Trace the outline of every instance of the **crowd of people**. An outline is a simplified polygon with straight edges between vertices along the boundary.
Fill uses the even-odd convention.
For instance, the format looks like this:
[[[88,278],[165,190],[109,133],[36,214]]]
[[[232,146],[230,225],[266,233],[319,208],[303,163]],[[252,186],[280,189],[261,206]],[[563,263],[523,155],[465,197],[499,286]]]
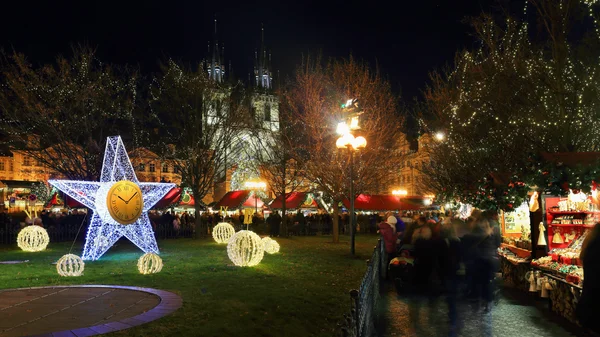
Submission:
[[[396,216],[390,214],[385,221],[378,225],[383,239],[390,263],[390,275],[400,291],[408,289],[417,294],[429,294],[445,293],[448,303],[451,326],[456,328],[458,322],[457,299],[462,296],[475,301],[482,310],[490,311],[495,292],[494,277],[499,268],[497,250],[501,242],[501,235],[496,212],[481,212],[477,210],[465,221],[455,218],[449,213],[439,217],[432,213],[415,215],[412,222],[405,223]],[[409,263],[395,264],[399,260]]]

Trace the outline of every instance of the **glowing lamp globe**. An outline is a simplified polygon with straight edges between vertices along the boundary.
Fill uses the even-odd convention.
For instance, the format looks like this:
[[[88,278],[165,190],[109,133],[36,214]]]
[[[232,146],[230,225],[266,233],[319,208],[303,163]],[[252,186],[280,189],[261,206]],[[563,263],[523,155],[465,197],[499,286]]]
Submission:
[[[213,229],[212,235],[214,240],[219,244],[223,243],[227,243],[231,237],[235,234],[235,230],[233,226],[230,224],[225,222],[221,222],[216,225]]]
[[[361,149],[366,147],[367,142],[365,138],[361,136],[358,136],[353,140],[352,145],[355,149]]]
[[[19,233],[17,239],[17,243],[20,248],[24,251],[31,252],[37,252],[45,250],[49,242],[49,237],[47,231],[43,227],[35,225],[31,225],[22,229]]]
[[[268,237],[264,237],[266,238],[263,238],[264,251],[269,254],[274,254],[279,252],[280,248],[280,246],[277,241],[274,240]]]
[[[264,255],[264,247],[262,239],[254,232],[246,230],[241,230],[233,235],[230,239],[227,246],[228,256],[233,263],[237,266],[254,266],[261,262]]]
[[[160,272],[162,270],[163,264],[162,260],[157,254],[153,253],[146,253],[139,258],[137,266],[140,273],[143,274],[151,274]]]
[[[59,259],[56,265],[57,271],[60,276],[67,277],[72,277],[81,276],[84,270],[85,265],[83,261],[79,256],[72,254],[66,254]]]

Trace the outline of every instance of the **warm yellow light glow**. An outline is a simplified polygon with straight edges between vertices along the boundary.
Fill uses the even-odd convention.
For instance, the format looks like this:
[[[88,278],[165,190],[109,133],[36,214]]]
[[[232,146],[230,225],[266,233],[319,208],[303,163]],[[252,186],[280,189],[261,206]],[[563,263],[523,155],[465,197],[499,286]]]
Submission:
[[[357,136],[359,137],[354,138],[352,145],[355,149],[362,149],[366,147],[367,142],[365,138],[361,136]]]
[[[148,274],[157,273],[161,271],[163,266],[163,262],[161,258],[157,254],[153,253],[146,253],[139,258],[137,266],[140,273],[143,274]]]
[[[392,193],[393,195],[404,196],[405,196],[409,193],[405,190],[393,190]]]
[[[256,190],[260,189],[262,190],[266,189],[267,185],[265,182],[259,180],[255,180],[253,181],[248,181],[244,184],[247,189]]]
[[[345,102],[345,107],[347,108],[351,107],[353,103],[353,99],[348,99],[346,103]]]
[[[37,252],[45,250],[49,242],[49,237],[47,231],[43,227],[35,225],[31,225],[22,229],[19,233],[17,239],[17,243],[19,247],[24,251],[31,252]]]
[[[426,198],[425,200],[424,198],[424,202],[423,200],[425,206],[430,206],[432,203],[432,199]]]
[[[435,139],[438,141],[443,141],[445,137],[445,134],[442,132],[437,132],[435,135]]]
[[[233,263],[237,266],[255,266],[263,259],[264,253],[264,245],[262,239],[254,232],[246,230],[241,230],[233,235],[229,241],[227,247],[228,256]]]
[[[264,251],[269,254],[273,254],[278,253],[280,249],[280,245],[274,240],[269,237],[264,237],[262,239],[264,247]]]
[[[341,122],[339,123],[338,123],[336,131],[338,135],[345,135],[349,133],[350,129],[346,123],[347,122]]]
[[[346,146],[345,141],[343,137],[341,137],[337,139],[336,143],[336,147],[339,148],[345,148]]]
[[[73,254],[66,254],[57,261],[56,268],[59,275],[65,277],[72,277],[81,276],[84,270],[85,264],[82,259],[78,256]]]
[[[435,199],[435,195],[433,194],[428,194],[430,195],[425,195],[425,198],[434,199]]]
[[[352,117],[350,125],[350,129],[353,130],[359,129],[359,117],[357,116],[353,117]]]
[[[235,234],[235,230],[233,226],[230,224],[225,222],[221,222],[216,225],[213,229],[212,234],[215,241],[220,244],[223,243],[227,243],[231,237]]]

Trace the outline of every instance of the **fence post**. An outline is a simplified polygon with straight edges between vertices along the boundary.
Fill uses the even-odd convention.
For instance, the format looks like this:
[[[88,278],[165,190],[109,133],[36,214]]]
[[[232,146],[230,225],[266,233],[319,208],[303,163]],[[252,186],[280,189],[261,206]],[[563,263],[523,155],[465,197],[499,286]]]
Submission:
[[[354,327],[356,332],[355,336],[360,336],[359,323],[359,316],[358,318],[359,312],[359,291],[355,289],[354,289],[350,291],[350,295],[353,302],[354,308],[353,312],[352,313],[354,321]]]

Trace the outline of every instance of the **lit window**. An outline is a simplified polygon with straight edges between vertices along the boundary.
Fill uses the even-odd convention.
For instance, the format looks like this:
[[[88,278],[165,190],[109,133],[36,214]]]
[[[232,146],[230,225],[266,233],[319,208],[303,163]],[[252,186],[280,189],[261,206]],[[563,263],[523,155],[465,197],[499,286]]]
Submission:
[[[168,167],[169,166],[165,163],[160,164],[162,165],[161,170],[163,173],[167,173],[169,172]]]
[[[155,164],[153,163],[152,162],[149,166],[149,172],[155,172]]]

